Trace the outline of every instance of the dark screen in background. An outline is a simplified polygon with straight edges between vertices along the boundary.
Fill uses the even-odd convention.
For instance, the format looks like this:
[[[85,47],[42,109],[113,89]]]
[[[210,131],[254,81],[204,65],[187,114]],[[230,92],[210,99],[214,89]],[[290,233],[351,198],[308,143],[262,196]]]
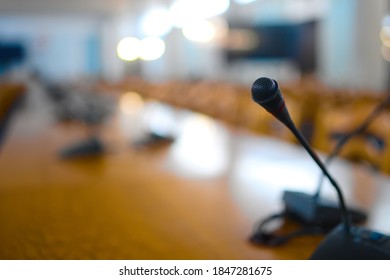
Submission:
[[[317,22],[315,21],[292,24],[286,23],[268,24],[253,26],[246,26],[230,24],[230,28],[234,30],[236,28],[241,29],[245,29],[257,34],[259,42],[256,48],[249,50],[242,50],[226,49],[226,58],[228,62],[232,62],[243,59],[250,60],[275,60],[287,59],[295,63],[302,73],[309,73],[316,70],[316,30]]]
[[[24,46],[20,43],[10,43],[0,42],[0,74],[4,73],[8,68],[15,64],[21,63],[25,60],[26,54]]]

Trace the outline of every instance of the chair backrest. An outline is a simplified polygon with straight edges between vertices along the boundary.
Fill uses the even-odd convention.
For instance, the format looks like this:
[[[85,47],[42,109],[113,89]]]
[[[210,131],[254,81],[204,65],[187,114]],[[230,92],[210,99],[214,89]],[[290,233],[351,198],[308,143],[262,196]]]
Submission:
[[[0,149],[5,138],[8,123],[13,112],[18,102],[25,91],[24,85],[18,84],[0,84]]]

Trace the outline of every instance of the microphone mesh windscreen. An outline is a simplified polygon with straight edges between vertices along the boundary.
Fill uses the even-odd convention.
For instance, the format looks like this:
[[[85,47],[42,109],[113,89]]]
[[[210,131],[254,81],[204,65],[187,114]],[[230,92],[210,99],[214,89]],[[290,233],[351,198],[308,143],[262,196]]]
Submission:
[[[265,102],[270,99],[273,98],[278,89],[278,87],[277,83],[273,80],[265,77],[262,77],[258,79],[253,83],[251,91],[252,91],[252,98],[253,98],[255,102],[260,103],[258,102],[262,103]]]
[[[281,102],[282,97],[279,90],[278,85],[274,80],[264,77],[258,79],[253,83],[251,91],[252,91],[252,98],[254,101],[268,110],[271,109],[271,110]]]

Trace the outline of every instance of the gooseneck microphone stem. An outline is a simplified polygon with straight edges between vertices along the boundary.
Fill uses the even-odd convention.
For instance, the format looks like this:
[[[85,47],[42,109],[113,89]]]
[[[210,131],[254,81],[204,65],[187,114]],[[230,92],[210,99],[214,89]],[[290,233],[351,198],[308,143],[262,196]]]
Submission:
[[[365,120],[363,123],[350,132],[344,135],[341,139],[337,144],[333,152],[329,155],[325,161],[325,165],[329,165],[332,161],[341,151],[343,147],[351,138],[364,132],[373,121],[389,106],[390,102],[390,95],[384,101],[377,106]],[[319,198],[323,183],[324,177],[326,176],[322,172],[318,185],[317,190],[314,196],[316,200]]]
[[[340,208],[342,212],[342,216],[346,233],[349,234],[351,226],[350,223],[349,215],[346,207],[345,202],[341,189],[337,183],[329,173],[326,168],[325,166],[319,158],[317,154],[313,151],[309,145],[306,140],[298,130],[292,121],[288,121],[290,122],[285,122],[285,124],[299,141],[305,149],[310,155],[320,168],[325,176],[326,176],[334,187],[338,195],[340,204]]]
[[[311,148],[304,137],[303,137],[294,124],[289,114],[283,97],[276,81],[265,77],[263,77],[256,80],[253,84],[251,90],[253,100],[273,115],[286,126],[290,130],[321,169],[323,173],[329,180],[334,187],[338,195],[344,228],[344,232],[349,235],[351,234],[351,225],[349,216],[341,189],[337,183],[329,173],[324,165],[317,155]]]

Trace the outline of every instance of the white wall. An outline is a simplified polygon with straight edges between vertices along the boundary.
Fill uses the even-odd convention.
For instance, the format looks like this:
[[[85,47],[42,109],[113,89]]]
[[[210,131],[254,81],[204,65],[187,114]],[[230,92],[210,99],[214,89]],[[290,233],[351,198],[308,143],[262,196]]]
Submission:
[[[381,42],[379,36],[381,28],[381,22],[387,11],[386,0],[377,0],[373,1],[359,0],[330,0],[331,3],[329,12],[322,22],[319,35],[319,56],[320,64],[319,75],[327,84],[337,87],[346,87],[360,89],[384,90],[386,87],[387,66],[385,61],[381,55]]]
[[[37,71],[45,78],[56,80],[72,80],[82,76],[94,75],[99,74],[100,66],[99,25],[97,21],[93,19],[73,17],[29,16],[2,16],[0,19],[0,36],[1,40],[14,42],[18,41],[23,43],[26,47],[27,51],[27,67]]]

